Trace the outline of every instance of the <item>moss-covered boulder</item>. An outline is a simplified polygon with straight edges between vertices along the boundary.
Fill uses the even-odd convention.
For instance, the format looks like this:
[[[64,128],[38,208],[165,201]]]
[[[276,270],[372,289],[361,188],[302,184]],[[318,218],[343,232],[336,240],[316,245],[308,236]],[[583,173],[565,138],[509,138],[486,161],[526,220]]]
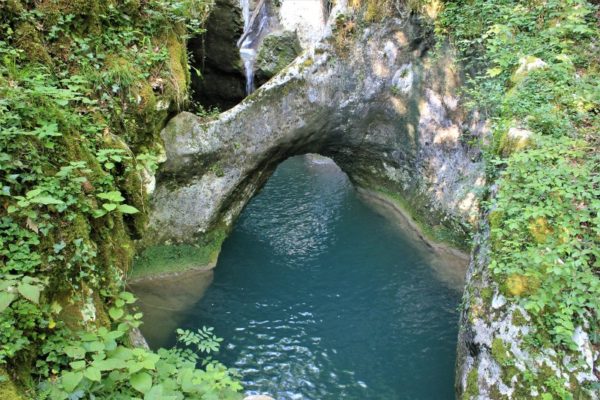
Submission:
[[[302,49],[296,33],[288,31],[273,33],[265,37],[259,51],[256,62],[256,76],[258,83],[265,82],[289,65],[300,53]]]

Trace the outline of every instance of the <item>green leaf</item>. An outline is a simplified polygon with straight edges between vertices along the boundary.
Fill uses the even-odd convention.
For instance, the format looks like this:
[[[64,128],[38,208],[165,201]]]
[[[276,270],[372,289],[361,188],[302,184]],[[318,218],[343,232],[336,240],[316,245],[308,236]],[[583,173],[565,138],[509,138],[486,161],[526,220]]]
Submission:
[[[163,386],[161,385],[157,385],[152,387],[150,391],[145,394],[144,399],[145,400],[160,400],[164,399],[163,392]]]
[[[125,361],[131,359],[132,354],[132,350],[128,348],[124,347],[118,347],[118,348],[114,350],[111,354],[111,358],[115,358],[120,359]]]
[[[133,363],[128,363],[128,372],[131,374],[135,373],[143,369],[144,369],[144,363],[140,362],[135,362]]]
[[[108,358],[110,359],[102,360],[97,360],[93,362],[93,365],[99,369],[101,371],[107,371],[111,370],[122,369],[126,367],[127,366],[125,362],[123,360],[115,358]]]
[[[28,300],[36,304],[40,303],[39,302],[39,298],[41,290],[39,286],[33,285],[26,283],[22,283],[17,286],[18,292],[24,297]]]
[[[150,390],[152,386],[152,378],[150,374],[146,372],[138,372],[130,377],[130,382],[133,388],[140,392],[144,394]]]
[[[110,192],[106,192],[98,194],[97,196],[102,199],[117,203],[119,203],[125,200],[119,191],[112,191]]]
[[[84,376],[90,380],[93,381],[100,382],[101,378],[101,373],[99,369],[93,366],[89,366],[84,372]]]
[[[4,311],[12,302],[15,299],[16,295],[14,294],[3,291],[1,292],[0,293],[0,312]]]
[[[105,350],[105,346],[103,341],[92,341],[87,344],[89,351],[94,352],[99,352]]]
[[[147,353],[146,357],[142,363],[144,368],[150,370],[154,370],[157,362],[159,361],[160,357],[159,355],[151,353]]]
[[[38,196],[28,200],[32,203],[46,205],[57,205],[64,204],[64,202],[63,201],[50,196]]]
[[[117,320],[121,318],[124,314],[124,313],[123,309],[114,307],[112,307],[109,309],[109,313],[110,317],[114,320]]]
[[[126,303],[131,304],[135,302],[135,297],[132,293],[124,291],[119,294],[119,297],[125,301]]]
[[[111,211],[115,210],[117,208],[118,204],[110,203],[105,203],[101,206],[105,209],[110,212]]]
[[[93,210],[93,217],[95,218],[99,218],[107,214],[107,211],[106,211],[102,209],[96,209],[98,210]]]
[[[67,372],[62,375],[62,380],[61,380],[64,390],[69,393],[73,392],[82,379],[83,377],[83,372],[79,371],[73,372]]]
[[[65,353],[68,357],[76,359],[80,359],[84,357],[86,352],[85,349],[79,346],[67,346],[63,349]]]
[[[122,213],[127,214],[134,214],[139,212],[140,211],[136,208],[132,206],[123,204],[124,205],[119,205],[117,209]]]
[[[72,369],[77,370],[81,370],[85,368],[86,364],[87,363],[83,360],[79,360],[81,361],[74,361],[69,363]]]
[[[503,72],[501,68],[497,67],[493,68],[491,68],[487,70],[487,73],[489,77],[495,77],[499,75]]]
[[[39,189],[34,189],[29,191],[26,193],[26,197],[29,199],[33,198],[41,194],[43,191],[42,189],[38,188]]]

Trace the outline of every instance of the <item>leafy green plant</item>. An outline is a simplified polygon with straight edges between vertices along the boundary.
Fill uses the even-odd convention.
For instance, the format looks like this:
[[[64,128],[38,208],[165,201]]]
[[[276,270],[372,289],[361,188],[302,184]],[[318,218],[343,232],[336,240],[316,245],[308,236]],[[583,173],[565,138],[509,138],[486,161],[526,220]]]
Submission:
[[[174,67],[179,67],[186,26],[198,32],[212,2],[197,0],[133,2],[84,2],[74,7],[72,2],[59,0],[51,2],[12,2],[0,5],[0,223],[0,370],[11,370],[11,379],[17,378],[24,392],[32,398],[218,398],[238,398],[239,385],[232,372],[217,363],[205,361],[203,370],[198,368],[199,356],[180,349],[154,351],[131,348],[128,331],[138,325],[142,314],[130,312],[133,295],[122,291],[124,274],[133,255],[130,236],[141,213],[134,205],[144,204],[135,175],[141,166],[154,171],[158,158],[149,153],[135,154],[137,146],[152,148],[161,123],[174,108],[162,111],[162,118],[145,119],[159,97],[180,105],[184,87],[173,89]]]
[[[141,348],[131,348],[126,345],[127,334],[131,329],[139,326],[141,314],[126,314],[124,307],[136,301],[130,292],[121,292],[108,312],[114,323],[119,325],[113,331],[102,327],[95,331],[80,332],[74,340],[60,340],[45,349],[52,362],[46,367],[47,371],[60,371],[60,375],[55,382],[45,381],[41,384],[40,391],[42,398],[65,399],[75,396],[87,395],[102,398],[128,399],[142,396],[146,399],[204,399],[208,398],[221,399],[239,399],[241,386],[235,379],[235,372],[210,359],[202,359],[204,370],[197,369],[196,365],[200,360],[199,352],[207,354],[218,351],[218,343],[222,340],[213,335],[212,329],[204,328],[196,333],[182,330],[178,330],[179,341],[185,348],[161,349],[156,352]],[[60,353],[60,347],[65,357],[57,358],[56,354]],[[194,349],[187,347],[193,345]]]
[[[22,297],[35,304],[39,304],[40,298],[40,294],[47,284],[48,283],[41,280],[30,276],[14,275],[8,275],[0,280],[0,312],[4,311],[15,300],[19,297]]]
[[[572,337],[578,325],[593,332],[598,329],[600,304],[600,223],[598,211],[600,207],[600,164],[597,151],[600,126],[597,110],[600,106],[597,73],[600,59],[593,43],[599,32],[595,17],[598,8],[583,0],[521,2],[509,0],[475,1],[447,1],[436,25],[438,34],[448,34],[460,51],[468,72],[469,85],[466,91],[472,104],[492,121],[492,143],[484,149],[489,182],[494,182],[497,191],[487,204],[491,235],[490,270],[504,294],[528,310],[535,328],[534,333],[526,341],[534,352],[550,347],[562,356],[577,348]],[[561,379],[542,377],[540,371],[525,371],[521,376],[526,383],[548,391],[546,398],[570,398]],[[510,134],[516,130],[527,138],[516,139]]]
[[[126,214],[134,214],[140,212],[135,207],[125,204],[121,204],[125,199],[119,191],[113,191],[109,192],[105,192],[97,194],[97,197],[103,200],[102,209],[94,210],[94,217],[98,218],[103,216],[110,212],[117,211]]]

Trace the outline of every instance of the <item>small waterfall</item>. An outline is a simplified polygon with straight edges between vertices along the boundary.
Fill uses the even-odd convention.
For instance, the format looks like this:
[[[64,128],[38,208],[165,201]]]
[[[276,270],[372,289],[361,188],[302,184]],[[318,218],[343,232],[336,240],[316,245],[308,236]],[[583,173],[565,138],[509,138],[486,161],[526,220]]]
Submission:
[[[240,0],[240,6],[242,10],[242,14],[244,22],[244,32],[245,34],[248,30],[250,21],[250,0]]]
[[[244,31],[237,44],[240,51],[240,56],[243,62],[246,76],[246,95],[250,94],[255,90],[254,85],[254,66],[257,54],[257,49],[261,39],[265,32],[268,25],[269,19],[264,0],[259,1],[254,11],[251,14],[250,3],[251,0],[240,0],[240,6],[242,10],[242,14],[244,19]]]
[[[254,49],[247,47],[240,47],[240,55],[244,65],[246,80],[246,95],[251,94],[254,90],[254,65],[256,57],[256,52]]]

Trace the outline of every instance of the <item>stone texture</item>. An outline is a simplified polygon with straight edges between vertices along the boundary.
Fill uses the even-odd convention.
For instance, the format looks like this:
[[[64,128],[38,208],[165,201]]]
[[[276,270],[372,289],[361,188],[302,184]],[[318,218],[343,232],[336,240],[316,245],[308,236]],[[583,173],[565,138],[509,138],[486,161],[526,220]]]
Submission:
[[[466,113],[457,94],[461,84],[459,67],[451,49],[442,45],[434,57],[430,55],[432,33],[415,19],[367,25],[363,30],[352,30],[346,25],[336,27],[337,12],[346,12],[342,2],[334,9],[326,36],[243,102],[208,123],[191,114],[183,113],[174,118],[162,132],[167,158],[158,173],[146,243],[196,242],[218,226],[231,226],[247,202],[261,187],[279,163],[288,157],[299,154],[316,153],[332,158],[356,186],[389,194],[402,199],[422,225],[434,228],[444,226],[459,238],[482,222],[468,271],[458,348],[456,388],[460,397],[466,399],[510,399],[539,398],[544,387],[523,381],[518,374],[524,371],[545,371],[547,377],[575,379],[581,398],[598,398],[597,394],[581,389],[585,383],[598,382],[593,372],[599,357],[584,329],[578,328],[575,341],[580,349],[563,358],[549,347],[533,355],[524,338],[534,328],[528,315],[512,298],[505,298],[489,272],[489,235],[485,219],[479,220],[478,193],[485,185],[483,167],[478,149],[470,146],[486,132],[486,123],[474,113]]]
[[[296,33],[289,31],[270,33],[263,39],[256,61],[255,70],[256,78],[258,85],[261,85],[293,62],[295,58],[299,55],[302,49]]]
[[[550,346],[532,347],[527,344],[527,335],[535,330],[528,312],[514,301],[503,297],[499,284],[493,279],[489,270],[490,234],[488,226],[485,222],[476,238],[470,265],[468,269],[460,325],[457,356],[456,386],[458,398],[483,400],[492,399],[538,399],[545,392],[544,387],[551,380],[565,380],[564,390],[580,399],[599,399],[599,393],[591,386],[599,381],[594,372],[594,365],[600,358],[600,353],[582,327],[577,327],[573,338],[578,348],[568,354],[561,354]],[[534,371],[538,378],[534,380],[525,380],[528,371]]]
[[[322,36],[326,26],[327,14],[326,0],[281,0],[278,12],[281,24],[286,31],[297,33],[301,44],[303,48],[307,48],[318,41]]]
[[[192,65],[202,73],[202,78],[192,72],[192,86],[194,93],[194,99],[207,108],[215,106],[222,110],[229,109],[241,101],[245,95],[245,80],[242,63],[236,43],[243,31],[243,22],[239,5],[239,0],[216,0],[214,8],[206,24],[206,33],[200,37],[191,39],[188,47],[191,51],[193,56]]]
[[[427,224],[447,226],[462,237],[477,218],[476,190],[483,185],[483,175],[477,149],[470,148],[462,138],[467,126],[466,114],[458,105],[456,92],[460,79],[450,51],[443,51],[434,59],[427,56],[431,42],[422,40],[427,34],[416,21],[392,21],[386,25],[366,29],[362,35],[355,35],[348,51],[338,51],[334,32],[316,47],[308,51],[242,103],[221,115],[218,120],[206,123],[188,112],[174,118],[162,133],[168,159],[160,170],[153,200],[150,233],[153,242],[193,242],[218,224],[230,225],[246,203],[256,192],[282,160],[295,154],[316,153],[333,158],[357,186],[399,194]],[[399,78],[404,80],[398,91]]]

